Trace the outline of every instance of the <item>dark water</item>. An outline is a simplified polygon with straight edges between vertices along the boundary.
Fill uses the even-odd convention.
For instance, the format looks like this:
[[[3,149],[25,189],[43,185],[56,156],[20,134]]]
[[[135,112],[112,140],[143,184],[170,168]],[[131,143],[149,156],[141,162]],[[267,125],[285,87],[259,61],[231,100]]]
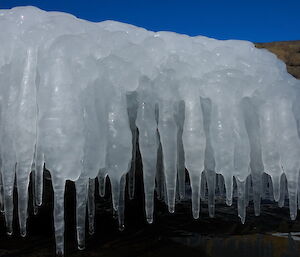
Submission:
[[[66,209],[65,218],[66,222],[65,249],[66,256],[136,257],[141,256],[165,257],[169,256],[174,257],[202,256],[221,257],[300,257],[300,232],[300,220],[290,221],[287,200],[284,208],[279,208],[276,203],[269,201],[263,201],[261,208],[261,213],[260,217],[255,217],[252,203],[248,206],[246,222],[242,225],[237,215],[236,201],[231,207],[226,206],[222,199],[216,199],[216,211],[214,219],[208,217],[207,203],[203,202],[201,206],[201,214],[199,220],[193,220],[191,212],[191,206],[189,201],[177,202],[175,214],[169,214],[165,205],[156,199],[154,224],[148,225],[144,218],[143,202],[141,188],[137,188],[136,199],[132,200],[126,200],[126,209],[125,217],[126,227],[123,232],[119,232],[117,220],[113,218],[109,193],[105,200],[96,196],[96,233],[92,236],[87,235],[87,242],[85,251],[78,251],[76,246],[75,213],[74,205],[75,201],[74,185],[68,181],[66,192]],[[20,257],[31,256],[55,256],[55,249],[52,216],[52,201],[53,197],[50,180],[45,181],[46,192],[43,205],[36,216],[30,213],[28,221],[28,236],[22,239],[18,234],[18,223],[15,217],[15,234],[9,238],[5,233],[4,220],[2,215],[0,219],[0,257],[16,256]]]

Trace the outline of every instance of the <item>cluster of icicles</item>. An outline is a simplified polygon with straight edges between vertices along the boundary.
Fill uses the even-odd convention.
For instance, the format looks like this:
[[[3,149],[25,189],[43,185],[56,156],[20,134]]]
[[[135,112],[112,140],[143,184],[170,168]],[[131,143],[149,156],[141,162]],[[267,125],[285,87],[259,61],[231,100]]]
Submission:
[[[110,180],[113,207],[116,212],[121,228],[124,223],[124,195],[127,173],[128,189],[132,197],[134,189],[134,176],[137,141],[142,160],[146,218],[149,223],[153,223],[153,210],[154,192],[165,200],[170,212],[174,212],[176,197],[185,198],[185,172],[189,174],[193,218],[199,218],[200,199],[207,186],[210,217],[214,215],[215,189],[226,190],[226,204],[232,205],[234,178],[237,186],[238,214],[244,223],[250,190],[257,216],[260,202],[265,186],[263,174],[268,174],[274,200],[282,205],[287,187],[291,219],[295,219],[300,202],[299,172],[300,162],[300,150],[299,127],[300,114],[299,81],[287,73],[284,64],[268,51],[256,49],[251,42],[233,40],[221,41],[200,36],[192,37],[169,32],[154,32],[113,21],[94,23],[81,20],[69,14],[43,11],[33,7],[22,7],[0,11],[0,140],[1,162],[1,203],[4,211],[8,233],[12,234],[13,204],[13,189],[16,182],[18,197],[18,215],[21,235],[26,235],[29,178],[31,173],[34,192],[34,206],[42,205],[43,177],[44,168],[50,172],[54,191],[54,222],[57,254],[64,254],[64,193],[66,180],[75,181],[77,201],[77,233],[79,249],[84,247],[86,206],[88,205],[89,217],[93,218],[95,179],[99,182],[100,194],[104,194],[106,177]],[[93,220],[89,229],[93,231]]]

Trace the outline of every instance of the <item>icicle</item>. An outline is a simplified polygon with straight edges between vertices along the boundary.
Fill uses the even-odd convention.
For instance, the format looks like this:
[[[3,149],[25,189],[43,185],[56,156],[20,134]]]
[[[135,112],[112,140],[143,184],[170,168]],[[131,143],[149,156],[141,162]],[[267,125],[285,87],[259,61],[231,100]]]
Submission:
[[[55,239],[56,245],[56,255],[59,256],[63,256],[64,254],[64,231],[65,227],[64,222],[64,201],[65,185],[65,181],[60,178],[58,178],[52,177],[52,182],[54,194],[54,216],[53,214],[54,220]]]
[[[248,132],[246,128],[246,123],[244,117],[247,116],[248,108],[247,104],[245,104],[244,99],[239,102],[235,108],[234,129],[234,144],[235,142],[234,149],[234,175],[237,186],[238,202],[238,210],[239,216],[241,219],[241,221],[244,225],[246,214],[246,205],[248,204],[245,199],[247,187],[246,189],[246,181],[250,174],[250,145]]]
[[[177,144],[178,154],[177,158],[178,180],[178,187],[179,199],[181,200],[185,198],[185,175],[186,177],[185,170],[185,166],[184,151],[182,137],[183,131],[183,127],[185,112],[185,106],[183,101],[180,101],[177,107],[178,108],[176,118],[177,125],[178,129],[177,138]]]
[[[119,230],[122,231],[124,230],[124,211],[125,205],[124,207],[125,201],[125,192],[126,178],[126,174],[122,176],[120,180],[118,179],[111,179],[112,197],[113,207],[113,211],[114,211],[116,216],[118,219],[119,226]]]
[[[232,204],[233,185],[233,176],[229,176],[227,175],[225,176],[224,177],[225,186],[226,194],[226,204],[229,206],[233,205]]]
[[[37,153],[35,159],[34,182],[35,181],[34,185],[35,199],[35,203],[37,206],[41,206],[42,205],[43,189],[43,181],[44,163],[44,157],[40,150],[37,147]]]
[[[214,154],[216,165],[215,169],[218,173],[222,174],[224,179],[226,192],[226,204],[230,206],[232,203],[233,178],[234,166],[234,143],[232,139],[232,134],[233,132],[231,126],[232,126],[231,119],[227,114],[232,112],[224,106],[224,107],[212,102],[212,120],[210,132],[210,137],[212,141],[212,146]]]
[[[243,225],[245,223],[246,213],[246,204],[245,197],[246,183],[246,179],[245,181],[241,181],[238,179],[236,179],[238,194],[238,215],[240,218]]]
[[[205,157],[204,165],[205,167],[205,175],[203,180],[207,181],[208,197],[208,207],[209,215],[210,217],[214,217],[215,213],[215,199],[216,183],[217,175],[214,170],[215,170],[215,163],[213,149],[211,143],[210,135],[211,111],[211,102],[210,100],[205,98],[201,98],[201,104],[203,116],[203,121],[206,140]],[[206,186],[206,183],[204,183],[205,184],[202,184],[205,188]]]
[[[282,176],[271,176],[272,188],[273,199],[278,202],[280,197],[280,177]]]
[[[37,109],[36,102],[36,89],[35,85],[37,60],[37,49],[29,46],[28,47],[18,51],[20,59],[23,65],[21,72],[19,92],[16,104],[15,112],[14,145],[16,153],[16,159],[17,163],[16,170],[16,177],[18,193],[18,211],[21,236],[26,236],[27,206],[28,208],[28,188],[31,170],[34,156],[36,140]]]
[[[75,180],[76,194],[76,223],[77,237],[77,241],[78,249],[81,250],[85,249],[85,237],[86,231],[85,233],[86,217],[86,207],[87,203],[88,187],[88,180],[89,179],[80,177],[76,182]]]
[[[120,199],[120,180],[122,179],[116,178],[110,178],[111,186],[112,199],[113,207],[114,211],[118,211]]]
[[[158,145],[157,138],[157,123],[155,117],[155,102],[153,101],[154,95],[147,91],[151,89],[152,83],[149,79],[143,78],[140,82],[140,91],[138,96],[139,104],[136,122],[139,132],[139,146],[142,160],[143,168],[144,193],[145,199],[145,209],[146,217],[148,224],[153,222],[154,197],[155,179],[157,160]]]
[[[281,95],[277,102],[276,109],[277,107],[277,117],[280,122],[279,128],[281,129],[282,133],[279,139],[278,137],[280,148],[279,146],[280,152],[281,161],[287,180],[287,184],[289,200],[290,216],[292,220],[295,220],[297,216],[297,198],[298,180],[300,165],[300,139],[298,136],[297,126],[295,118],[292,111],[292,103],[290,99]],[[291,91],[287,93],[293,94]]]
[[[253,198],[254,208],[255,216],[259,216],[260,215],[261,205],[261,181],[260,176],[261,178],[261,174],[259,171],[258,173],[252,172],[253,175],[252,176],[253,194]]]
[[[162,153],[162,149],[160,141],[159,142],[159,145],[157,155],[157,160],[156,175],[155,180],[156,178],[156,187],[157,197],[159,200],[163,200],[164,198],[164,183],[165,183],[163,167]],[[158,134],[157,136],[158,140],[159,140],[159,136]]]
[[[290,214],[291,220],[295,220],[297,216],[297,188],[298,174],[295,176],[287,176],[287,183],[289,199],[289,204]]]
[[[283,172],[282,167],[280,161],[280,154],[278,138],[280,137],[278,129],[273,127],[278,119],[276,110],[271,102],[267,102],[259,108],[260,112],[259,111],[260,123],[260,133],[261,133],[260,137],[262,149],[262,159],[264,167],[265,172],[271,176],[275,195],[273,196],[277,202],[279,198],[279,178]]]
[[[281,175],[280,184],[280,197],[278,201],[278,205],[280,208],[284,207],[285,200],[286,190],[286,177],[284,173]]]
[[[28,196],[29,176],[31,168],[31,164],[26,166],[20,166],[23,164],[17,164],[16,175],[17,186],[18,192],[18,213],[20,228],[20,236],[25,237],[27,233],[26,225],[27,219],[28,213],[27,215],[28,201]]]
[[[123,175],[120,181],[119,201],[118,208],[118,215],[119,231],[123,231],[125,228],[124,218],[125,206],[125,191],[126,181],[126,177],[127,176]]]
[[[179,140],[178,151],[178,185],[179,199],[182,200],[185,198],[185,179],[186,175],[184,163],[184,153],[183,149],[182,140]]]
[[[252,186],[252,195],[254,204],[254,208],[255,216],[260,216],[261,192],[261,176],[264,169],[262,158],[262,152],[261,147],[262,149],[260,138],[261,140],[259,133],[256,132],[260,130],[259,116],[257,114],[257,109],[253,99],[248,98],[244,98],[243,105],[245,125],[249,139],[250,147],[250,162],[251,178],[251,182],[249,179],[249,185]]]
[[[13,203],[13,197],[15,173],[15,166],[12,162],[11,164],[7,163],[2,158],[2,178],[3,182],[4,202],[4,211],[6,226],[7,234],[12,236],[13,232]]]
[[[129,198],[132,199],[134,198],[135,186],[135,181],[136,163],[136,159],[137,133],[137,129],[135,124],[137,113],[137,105],[136,92],[129,94],[127,94],[127,106],[130,125],[131,130],[132,134],[132,155],[131,166],[130,170],[128,174],[128,188]]]
[[[33,197],[34,207],[34,211],[36,214],[38,210],[38,206],[42,206],[43,194],[43,185],[44,163],[44,156],[43,152],[42,147],[39,141],[39,128],[38,124],[39,118],[39,113],[38,102],[36,99],[36,113],[37,117],[36,122],[36,133],[35,150],[33,164],[34,162],[34,170],[32,178],[32,181],[34,181],[33,186],[33,190],[34,192]],[[38,73],[36,75],[36,95],[38,95],[37,90],[37,88],[40,82],[40,77]]]
[[[123,194],[125,190],[125,178],[130,168],[132,157],[132,134],[127,109],[125,90],[124,85],[128,86],[132,86],[137,82],[137,78],[135,72],[132,73],[131,64],[118,57],[109,55],[101,63],[101,67],[105,81],[112,100],[107,102],[107,119],[106,121],[108,125],[107,134],[107,138],[106,159],[105,164],[111,184],[113,208],[114,210],[119,212],[119,222],[122,229],[123,225],[123,216],[124,208],[121,206],[124,205],[124,196]],[[125,72],[126,81],[121,77],[114,78],[110,76],[110,72],[116,72],[116,70],[124,74]]]
[[[216,179],[216,175],[214,171],[209,171],[207,170],[205,171],[207,184],[208,192],[208,207],[209,215],[210,217],[214,217],[215,213],[215,191]]]
[[[194,96],[192,92],[187,90],[187,88],[191,89],[197,85],[198,81],[189,80],[184,82],[185,90],[187,95],[187,99],[185,101],[185,116],[182,139],[183,139],[183,143],[185,156],[185,165],[189,173],[191,186],[192,190],[192,208],[193,216],[195,219],[199,218],[200,206],[200,197],[201,175],[204,168],[205,151],[206,145],[206,140],[203,122],[203,113],[201,105],[200,98],[196,93]]]
[[[35,199],[36,201],[35,190],[35,165],[33,162],[31,169],[31,180],[32,196],[32,201],[33,211],[34,215],[37,215],[38,211],[38,206],[36,204]]]
[[[88,215],[89,233],[91,235],[93,235],[95,230],[94,228],[95,218],[95,179],[89,179],[88,192]]]
[[[176,180],[177,178],[177,131],[176,124],[174,119],[174,115],[173,102],[165,102],[167,101],[159,103],[159,118],[158,127],[162,149],[163,163],[167,194],[167,201],[170,214],[173,213],[175,209]]]
[[[129,171],[132,154],[132,138],[130,129],[129,124],[128,115],[124,112],[125,100],[125,96],[120,92],[116,92],[113,99],[109,104],[108,119],[109,126],[108,133],[108,139],[106,160],[106,164],[109,178],[110,178],[111,186],[113,209],[117,212],[119,208],[120,200],[120,192],[124,192],[124,184],[123,180],[125,175]]]
[[[137,132],[135,128],[133,131],[132,129],[132,140],[133,150],[132,155],[133,157],[131,163],[131,168],[128,173],[128,189],[129,197],[130,199],[134,199],[135,185],[135,181],[136,163],[136,152],[137,136]]]

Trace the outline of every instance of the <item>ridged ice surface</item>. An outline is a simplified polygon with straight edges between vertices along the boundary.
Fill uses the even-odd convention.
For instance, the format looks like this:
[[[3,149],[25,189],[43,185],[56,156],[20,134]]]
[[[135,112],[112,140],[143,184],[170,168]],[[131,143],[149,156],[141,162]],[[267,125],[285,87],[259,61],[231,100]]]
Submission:
[[[94,211],[95,177],[99,184],[100,195],[104,196],[107,177],[111,184],[112,201],[114,212],[118,217],[120,229],[124,229],[124,204],[126,183],[130,198],[134,197],[135,174],[139,171],[144,183],[145,215],[148,222],[153,223],[154,199],[155,194],[167,204],[170,212],[174,212],[176,199],[190,198],[192,202],[192,214],[194,218],[199,218],[200,202],[208,194],[209,215],[214,216],[215,191],[224,197],[228,205],[232,204],[233,196],[237,195],[238,214],[244,224],[249,200],[253,200],[257,216],[260,211],[260,202],[267,189],[272,193],[271,197],[282,207],[287,188],[291,219],[296,219],[300,201],[299,173],[300,159],[300,82],[287,73],[285,65],[268,51],[255,48],[251,42],[234,40],[221,41],[200,36],[191,37],[170,32],[153,32],[130,25],[112,21],[93,23],[78,19],[72,15],[55,12],[45,12],[33,7],[21,7],[8,10],[0,10],[0,95],[1,207],[4,211],[8,235],[12,234],[13,208],[13,189],[16,182],[18,194],[18,215],[21,235],[25,237],[30,174],[32,179],[35,213],[42,202],[44,168],[50,171],[54,193],[54,223],[57,254],[64,254],[64,193],[66,180],[75,181],[77,205],[76,212],[78,246],[81,250],[85,245],[86,218],[90,235],[94,232]],[[135,170],[136,156],[138,148],[142,159],[142,171]],[[187,172],[190,182],[185,181]]]

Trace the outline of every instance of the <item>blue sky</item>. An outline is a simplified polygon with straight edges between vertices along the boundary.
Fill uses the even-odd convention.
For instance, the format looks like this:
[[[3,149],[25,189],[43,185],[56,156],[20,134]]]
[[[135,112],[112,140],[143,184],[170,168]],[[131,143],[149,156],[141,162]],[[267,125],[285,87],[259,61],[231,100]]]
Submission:
[[[23,5],[32,5],[45,10],[52,10],[68,12],[78,17],[92,21],[101,21],[109,19],[128,23],[143,27],[152,31],[167,30],[192,35],[202,35],[222,39],[236,39],[249,40],[255,42],[266,42],[284,40],[300,40],[300,0],[207,0],[203,1],[199,0],[103,0],[87,0],[83,1],[69,0],[0,0],[0,9],[13,7]]]

